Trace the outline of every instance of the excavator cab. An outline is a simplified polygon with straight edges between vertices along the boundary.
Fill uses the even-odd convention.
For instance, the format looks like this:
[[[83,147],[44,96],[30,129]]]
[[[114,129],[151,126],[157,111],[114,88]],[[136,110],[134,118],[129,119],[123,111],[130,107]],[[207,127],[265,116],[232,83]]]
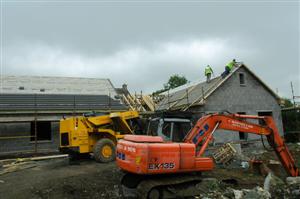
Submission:
[[[178,118],[173,118],[169,117],[169,118],[158,117],[150,120],[148,126],[147,131],[147,135],[155,136],[159,136],[163,138],[164,141],[181,142],[182,142],[184,138],[190,130],[192,127],[192,123],[190,119]]]

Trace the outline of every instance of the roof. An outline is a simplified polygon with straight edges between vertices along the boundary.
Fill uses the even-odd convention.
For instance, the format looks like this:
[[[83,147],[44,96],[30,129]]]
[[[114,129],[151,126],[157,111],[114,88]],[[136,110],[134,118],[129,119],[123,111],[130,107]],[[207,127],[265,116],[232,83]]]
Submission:
[[[55,113],[62,112],[92,111],[113,110],[126,110],[127,108],[125,105],[121,104],[119,100],[112,99],[107,95],[83,95],[47,94],[0,94],[0,112],[13,112],[20,111],[25,112],[40,111],[38,112],[50,111]]]
[[[68,77],[61,77],[39,76],[16,76],[4,75],[1,82],[3,83],[0,93],[11,94],[68,94],[91,95],[107,95],[112,97],[116,96],[116,92],[114,87],[109,79],[101,78],[90,78]]]
[[[205,100],[230,78],[237,71],[241,68],[244,68],[260,82],[265,89],[269,91],[277,100],[281,98],[271,89],[257,76],[246,66],[246,65],[242,64],[237,67],[228,75],[224,79],[220,76],[213,78],[210,83],[206,83],[206,81],[198,81],[187,84],[168,91],[163,93],[165,96],[163,100],[158,103],[157,110],[178,110],[180,109],[184,111],[193,106],[205,105]]]

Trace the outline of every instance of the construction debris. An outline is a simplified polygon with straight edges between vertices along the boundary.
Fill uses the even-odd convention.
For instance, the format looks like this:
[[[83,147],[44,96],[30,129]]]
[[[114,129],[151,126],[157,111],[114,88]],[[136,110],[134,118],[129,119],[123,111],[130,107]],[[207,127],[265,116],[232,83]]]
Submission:
[[[144,95],[143,93],[138,94],[136,93],[133,95],[128,91],[127,86],[128,85],[124,84],[123,83],[122,88],[117,88],[116,90],[118,94],[119,97],[123,103],[124,104],[128,106],[130,110],[138,111],[141,112],[150,111],[152,112],[156,110],[156,104],[153,99],[152,96],[148,95]]]
[[[283,183],[283,184],[284,185],[280,184],[273,189],[277,189],[276,190],[273,194],[272,192],[272,197],[277,198],[288,198],[286,199],[293,198],[300,198],[300,177],[287,177],[286,180],[286,184]]]
[[[271,195],[277,195],[277,196],[282,194],[283,192],[283,190],[281,190],[284,185],[285,185],[283,181],[272,173],[273,172],[270,172],[265,179],[264,184],[264,190],[265,190],[271,193]]]
[[[48,160],[50,159],[65,158],[69,156],[67,154],[63,154],[61,155],[43,156],[39,157],[25,158],[9,159],[5,160],[0,160],[0,175],[13,172],[31,168],[37,166],[36,162],[34,161]]]
[[[236,153],[236,151],[234,147],[229,143],[227,143],[225,144],[214,152],[213,155],[213,157],[216,163],[219,164],[228,165],[233,159]]]
[[[32,162],[23,162],[19,163],[14,163],[6,165],[1,166],[4,168],[1,170],[0,171],[0,175],[17,171],[31,168],[36,166],[36,163]]]
[[[18,163],[19,162],[34,161],[47,160],[51,159],[64,158],[68,157],[68,155],[66,154],[62,154],[60,155],[43,156],[38,157],[26,158],[20,158],[16,159]]]
[[[204,178],[201,182],[196,185],[196,188],[203,192],[212,191],[217,190],[215,189],[219,189],[219,181],[215,178]]]
[[[79,166],[69,166],[67,160],[63,158],[66,155],[59,155],[55,156],[47,156],[4,160],[0,160],[0,173],[11,167],[11,171],[3,175],[0,174],[0,198],[19,198],[23,196],[27,198],[77,198],[81,199],[86,198],[125,198],[119,184],[119,180],[122,174],[115,165],[115,163],[105,164],[98,164],[93,161],[85,161]],[[227,199],[252,198],[256,199],[283,198],[287,199],[300,198],[300,177],[294,177],[282,178],[278,175],[272,175],[266,178],[259,173],[255,174],[240,167],[238,163],[243,162],[244,158],[241,161],[236,153],[233,161],[238,160],[225,167],[217,168],[212,172],[202,172],[203,181],[194,185],[199,190],[196,192],[189,192],[197,195],[193,198],[206,199],[211,199],[218,198]],[[252,166],[251,162],[257,162],[258,167],[263,164],[268,165],[269,163],[277,165],[277,161],[271,159],[276,159],[273,153],[266,151],[248,163]],[[295,155],[295,159],[299,160],[299,148],[297,144],[290,145],[291,151]],[[256,152],[250,153],[246,153],[243,147],[243,154],[251,158],[256,157]],[[263,186],[268,179],[269,181],[269,187]],[[280,179],[284,179],[283,183],[277,180],[276,176],[280,177]],[[231,168],[232,164],[237,166],[235,170]],[[49,161],[41,161],[49,159]]]
[[[230,187],[224,187],[220,186],[220,187],[203,191],[200,195],[201,196],[195,196],[195,198],[209,199],[218,198],[240,199],[269,199],[271,198],[271,194],[267,191],[263,189],[264,188],[258,186],[252,189],[242,189],[240,190],[234,189]]]
[[[245,169],[248,169],[249,167],[249,162],[244,161],[242,162],[241,163],[241,167]]]
[[[249,190],[248,189],[244,189],[242,190],[243,192],[243,198],[246,199],[256,199],[254,198],[261,199],[267,199],[271,198],[271,194],[269,192],[258,186],[253,189]]]
[[[45,160],[52,159],[61,158],[65,158],[69,156],[66,154],[61,154],[59,155],[43,156],[36,157],[24,158],[8,159],[0,160],[0,166],[3,166],[9,164],[14,164],[22,162],[33,161]]]
[[[289,185],[299,184],[300,186],[300,176],[296,177],[287,177],[286,179],[286,183]]]
[[[266,178],[263,187],[257,186],[252,189],[241,189],[233,188],[233,185],[236,187],[237,186],[233,184],[224,183],[225,180],[220,181],[214,178],[208,178],[202,182],[197,184],[195,187],[201,191],[200,195],[193,197],[196,198],[203,198],[210,199],[217,198],[240,199],[259,199],[280,198],[284,198],[288,199],[293,198],[299,198],[300,194],[300,177],[288,177],[285,184],[278,176],[277,178],[271,171]]]

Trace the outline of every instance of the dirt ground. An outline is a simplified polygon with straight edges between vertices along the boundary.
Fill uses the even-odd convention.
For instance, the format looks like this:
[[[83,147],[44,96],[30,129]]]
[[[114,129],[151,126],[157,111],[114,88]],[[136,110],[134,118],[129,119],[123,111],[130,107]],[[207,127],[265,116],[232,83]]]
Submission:
[[[107,164],[103,164],[97,163],[92,160],[82,160],[80,165],[68,165],[68,159],[64,158],[64,159],[51,160],[38,162],[36,167],[6,174],[0,176],[0,180],[3,181],[0,185],[0,198],[47,198],[120,198],[118,182],[122,174],[116,167],[114,162]]]
[[[38,161],[35,167],[14,172],[0,175],[0,199],[25,198],[54,198],[58,199],[67,198],[74,198],[78,199],[85,198],[122,198],[120,180],[123,173],[119,170],[114,162],[107,164],[103,164],[97,163],[92,160],[82,160],[80,165],[69,165],[67,157],[61,159]],[[264,176],[252,173],[241,168],[230,169],[218,168],[213,171],[204,173],[203,176],[216,178],[219,180],[224,180],[229,182],[228,185],[234,188],[253,188],[257,186],[262,186],[264,181]],[[300,167],[300,147],[291,147],[298,165]],[[272,151],[264,154],[262,156],[269,159],[276,159],[276,158]],[[235,184],[230,182],[231,178],[235,180]]]

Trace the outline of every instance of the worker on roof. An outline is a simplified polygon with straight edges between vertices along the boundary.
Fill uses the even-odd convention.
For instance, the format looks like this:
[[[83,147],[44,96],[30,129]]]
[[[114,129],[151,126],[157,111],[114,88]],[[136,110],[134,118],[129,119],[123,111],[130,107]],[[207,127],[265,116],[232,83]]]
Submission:
[[[213,71],[211,67],[209,66],[211,65],[207,65],[205,68],[205,70],[206,82],[209,83],[211,78],[211,76],[213,73]]]
[[[221,74],[222,78],[224,78],[232,71],[234,67],[237,63],[235,59],[232,60],[232,61],[228,63],[225,67],[225,71]]]

